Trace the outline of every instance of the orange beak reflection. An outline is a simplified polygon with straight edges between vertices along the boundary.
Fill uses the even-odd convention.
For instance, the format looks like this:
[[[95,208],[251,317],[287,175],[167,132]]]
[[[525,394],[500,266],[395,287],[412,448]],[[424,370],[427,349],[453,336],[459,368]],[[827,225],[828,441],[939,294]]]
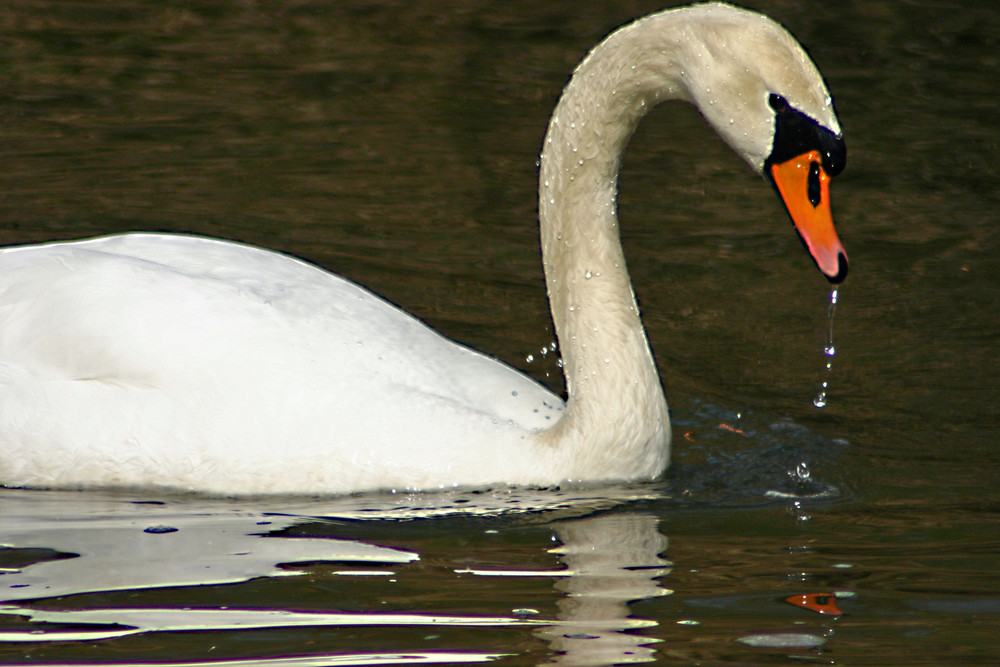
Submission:
[[[823,168],[821,154],[817,151],[809,151],[790,160],[769,166],[770,176],[792,220],[801,239],[820,271],[833,283],[841,283],[846,276],[848,268],[846,253],[837,235],[833,222],[830,203],[829,188],[830,177]]]

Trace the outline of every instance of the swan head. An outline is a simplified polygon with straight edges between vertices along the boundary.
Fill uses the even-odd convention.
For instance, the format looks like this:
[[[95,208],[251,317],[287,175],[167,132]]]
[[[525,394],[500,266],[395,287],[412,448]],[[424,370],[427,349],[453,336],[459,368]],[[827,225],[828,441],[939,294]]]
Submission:
[[[829,180],[845,168],[846,148],[830,94],[819,71],[799,43],[783,27],[762,14],[716,2],[687,8],[680,40],[675,45],[684,64],[680,80],[686,97],[693,102],[720,136],[756,171],[764,175],[774,185],[803,243],[819,269],[832,283],[839,283],[847,276],[847,256],[834,228],[829,197]]]

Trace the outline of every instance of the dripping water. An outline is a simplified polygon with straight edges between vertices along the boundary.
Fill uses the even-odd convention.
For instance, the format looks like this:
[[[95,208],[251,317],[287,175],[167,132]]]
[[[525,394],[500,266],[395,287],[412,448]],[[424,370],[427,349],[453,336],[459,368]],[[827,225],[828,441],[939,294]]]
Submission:
[[[832,373],[833,359],[836,354],[836,350],[834,342],[834,324],[835,312],[838,299],[838,287],[833,287],[830,296],[830,303],[828,311],[828,326],[825,346],[824,347],[825,367],[823,371],[823,378],[819,391],[813,400],[813,404],[818,408],[824,408],[827,404],[827,394],[829,387],[829,381]]]

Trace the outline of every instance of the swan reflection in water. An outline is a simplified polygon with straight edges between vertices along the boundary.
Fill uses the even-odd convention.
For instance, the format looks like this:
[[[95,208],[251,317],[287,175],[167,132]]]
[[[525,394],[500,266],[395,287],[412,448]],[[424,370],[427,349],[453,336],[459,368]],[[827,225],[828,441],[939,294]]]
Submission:
[[[547,514],[528,514],[531,523],[550,521],[560,545],[552,549],[564,567],[538,572],[520,572],[522,576],[549,576],[560,595],[556,620],[520,615],[513,610],[497,616],[369,611],[302,612],[286,608],[288,598],[257,601],[261,608],[191,607],[107,607],[108,597],[85,597],[80,594],[119,590],[136,591],[132,599],[143,600],[141,590],[240,582],[263,577],[285,576],[290,587],[296,586],[296,571],[278,567],[279,563],[330,561],[338,566],[405,579],[409,567],[419,560],[420,543],[392,549],[357,539],[274,536],[274,532],[296,525],[314,524],[317,516],[287,513],[296,507],[271,504],[247,510],[247,504],[178,502],[141,504],[114,496],[6,490],[0,493],[6,511],[0,518],[9,564],[20,554],[23,561],[2,571],[0,586],[0,643],[38,644],[52,641],[94,649],[102,642],[143,634],[160,636],[166,658],[175,633],[185,632],[184,646],[190,646],[202,631],[240,632],[258,629],[384,627],[389,632],[400,627],[467,628],[471,634],[488,628],[523,628],[550,643],[553,664],[603,664],[654,660],[653,637],[630,631],[657,626],[655,622],[630,617],[629,602],[665,594],[656,580],[670,567],[660,556],[667,544],[654,515],[620,509],[593,515],[594,506],[608,507],[608,500],[573,507],[558,496],[558,513],[591,516],[551,520]],[[501,656],[486,652],[419,649],[393,655],[392,664],[435,661],[476,662]],[[264,643],[256,663],[265,666],[322,664],[331,654],[287,659],[288,647],[277,634],[270,650]],[[398,525],[393,519],[412,514],[405,508],[387,506],[379,514],[367,506],[363,513],[373,527]],[[361,518],[350,497],[338,505],[319,507],[330,519]],[[510,569],[474,571],[485,579],[519,574]],[[468,513],[499,513],[503,503],[490,507],[461,506]],[[353,653],[359,661],[384,660],[388,654]],[[61,601],[57,607],[43,602],[57,596],[81,595]],[[424,521],[448,521],[454,510],[446,509],[443,516]],[[38,562],[40,552],[63,556]],[[169,595],[172,600],[185,597],[182,587]],[[387,539],[393,530],[376,532]],[[337,660],[346,659],[342,646]],[[185,667],[208,663],[184,662]],[[518,492],[514,502],[529,494]],[[456,568],[453,576],[466,576]]]
[[[556,525],[556,534],[563,545],[555,549],[567,568],[568,576],[556,582],[555,588],[566,595],[558,601],[560,623],[537,631],[559,654],[552,664],[601,665],[655,660],[655,649],[649,645],[659,640],[640,634],[632,634],[626,631],[655,626],[655,622],[632,617],[627,603],[668,594],[659,584],[659,577],[669,572],[670,564],[659,555],[667,549],[668,541],[658,530],[658,519],[651,514],[626,512],[569,521]]]

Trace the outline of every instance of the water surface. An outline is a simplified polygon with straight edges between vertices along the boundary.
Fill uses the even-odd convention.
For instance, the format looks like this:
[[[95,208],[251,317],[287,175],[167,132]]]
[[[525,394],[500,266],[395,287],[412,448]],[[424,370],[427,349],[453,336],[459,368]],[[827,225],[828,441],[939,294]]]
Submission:
[[[849,149],[847,170],[833,183],[834,215],[853,264],[838,298],[835,367],[825,372],[829,288],[806,257],[769,187],[726,149],[691,108],[673,102],[654,111],[636,133],[624,162],[620,195],[623,240],[675,421],[675,464],[662,482],[609,489],[232,501],[126,494],[0,491],[0,564],[0,662],[7,664],[185,664],[245,660],[281,665],[449,663],[605,664],[655,659],[664,664],[995,664],[1000,617],[996,357],[1000,311],[997,72],[1000,13],[990,5],[930,0],[819,4],[764,0],[751,4],[784,22],[808,46],[834,93]],[[81,2],[15,2],[0,10],[0,116],[0,244],[14,244],[133,230],[171,230],[237,239],[296,254],[364,284],[459,340],[503,359],[561,390],[545,302],[535,229],[535,163],[548,115],[573,66],[607,31],[659,6],[648,2],[365,3]],[[808,593],[835,594],[842,616],[793,607],[784,598]],[[827,407],[817,410],[812,398],[827,379]]]

